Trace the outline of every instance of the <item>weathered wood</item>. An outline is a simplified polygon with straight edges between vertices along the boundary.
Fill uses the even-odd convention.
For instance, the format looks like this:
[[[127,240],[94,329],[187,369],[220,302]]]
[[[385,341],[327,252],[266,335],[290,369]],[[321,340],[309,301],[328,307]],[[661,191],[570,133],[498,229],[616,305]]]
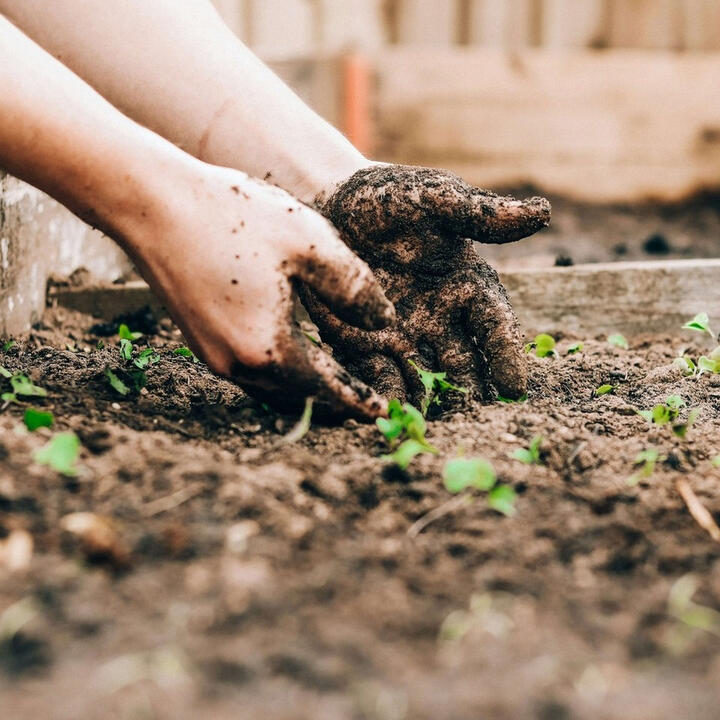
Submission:
[[[720,260],[702,260],[614,263],[500,273],[525,332],[531,335],[540,332],[567,332],[591,336],[616,332],[631,335],[647,332],[679,333],[681,326],[697,313],[704,311],[714,318],[720,317]]]
[[[377,56],[378,88],[378,147],[383,160],[450,167],[478,184],[492,185],[533,182],[550,191],[598,201],[633,200],[648,196],[675,199],[703,186],[720,186],[720,94],[717,90],[720,73],[720,54],[677,54],[622,51],[561,53],[530,49],[510,55],[497,50],[466,48],[430,50],[390,49]]]
[[[544,332],[564,332],[590,336],[620,332],[629,336],[644,332],[678,333],[683,323],[701,311],[708,312],[712,319],[720,317],[720,260],[713,259],[581,265],[567,268],[507,271],[500,273],[522,325],[528,335]],[[134,282],[121,285],[52,289],[51,300],[62,306],[108,319],[149,305],[158,316],[163,313],[162,307],[144,282]]]

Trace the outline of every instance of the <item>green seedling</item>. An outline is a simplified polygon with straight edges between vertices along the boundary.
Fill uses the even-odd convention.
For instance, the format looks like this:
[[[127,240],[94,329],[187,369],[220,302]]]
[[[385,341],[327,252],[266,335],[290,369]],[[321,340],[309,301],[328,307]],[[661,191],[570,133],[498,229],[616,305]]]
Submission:
[[[425,395],[421,404],[422,415],[426,415],[431,404],[440,404],[442,395],[448,392],[455,392],[467,394],[468,390],[464,388],[454,385],[446,380],[447,372],[431,372],[423,369],[410,359],[409,363],[417,373],[425,390]]]
[[[46,397],[48,392],[44,389],[34,384],[27,376],[22,373],[13,373],[0,365],[0,376],[10,381],[12,391],[3,393],[0,398],[3,402],[14,403],[18,403],[18,396],[33,397]]]
[[[540,446],[543,439],[541,435],[535,435],[530,442],[528,448],[519,448],[514,451],[511,456],[512,458],[529,465],[536,464],[541,464],[540,451]]]
[[[668,602],[668,614],[690,629],[699,629],[716,636],[720,638],[720,612],[712,608],[698,604],[692,600],[699,586],[699,582],[696,576],[689,574],[683,576],[676,581],[670,591]]]
[[[633,461],[636,466],[640,466],[638,470],[626,480],[628,485],[633,486],[637,485],[641,480],[651,477],[655,469],[657,463],[664,461],[665,457],[660,455],[656,449],[652,448],[640,452]]]
[[[685,401],[679,396],[673,395],[667,397],[664,403],[655,405],[652,410],[642,411],[637,411],[639,415],[648,421],[661,426],[673,421],[677,419],[681,409],[685,406]]]
[[[2,347],[3,352],[5,352],[9,351],[12,347],[16,345],[15,341],[11,339],[5,342]]]
[[[568,347],[566,353],[568,355],[576,354],[582,351],[584,346],[583,342],[576,342]]]
[[[608,336],[607,341],[610,345],[624,349],[629,349],[629,345],[627,339],[623,335],[619,333],[615,333]]]
[[[543,333],[536,336],[534,340],[525,346],[525,352],[530,354],[534,349],[536,357],[544,358],[550,356],[557,357],[556,343],[555,339],[548,334]]]
[[[189,348],[185,347],[174,349],[173,354],[184,357],[191,358],[194,364],[199,362],[199,360],[197,357]]]
[[[132,358],[133,350],[133,346],[131,341],[125,338],[120,338],[120,355],[124,361],[129,362]]]
[[[143,337],[143,333],[137,332],[133,332],[129,329],[128,325],[123,323],[119,325],[118,330],[118,334],[121,340],[127,340],[133,342]]]
[[[712,374],[716,374],[720,373],[720,346],[715,348],[709,356],[701,356],[698,360],[698,374],[702,374],[704,372],[708,372]]]
[[[461,457],[450,460],[445,464],[443,476],[446,489],[451,493],[458,494],[470,490],[475,490],[488,493],[487,497],[488,505],[493,509],[503,514],[510,516],[515,513],[515,506],[516,494],[512,487],[505,485],[497,485],[496,473],[491,463],[481,458],[466,459]]]
[[[604,384],[596,388],[593,392],[594,396],[600,396],[612,393],[614,392],[614,386],[609,384]]]
[[[673,365],[679,368],[685,376],[692,376],[698,373],[699,369],[692,359],[686,355],[684,356],[675,358],[673,361]]]
[[[160,357],[153,348],[148,347],[139,353],[138,356],[134,359],[133,363],[137,368],[142,370],[149,366],[157,363],[160,361]]]
[[[296,424],[281,440],[281,444],[285,445],[295,443],[302,439],[310,430],[313,406],[314,402],[314,397],[307,397],[305,403],[304,409],[300,418]]]
[[[678,438],[684,439],[689,429],[696,421],[700,413],[699,409],[695,408],[690,411],[685,422],[677,423],[672,425],[672,431]]]
[[[80,450],[80,442],[77,436],[72,432],[63,432],[55,435],[46,446],[36,452],[34,458],[38,464],[46,465],[66,476],[71,477],[77,475],[77,469],[76,465]]]
[[[514,399],[505,397],[498,395],[496,399],[498,403],[499,402],[508,404],[519,403],[525,403],[528,399],[528,395],[524,393],[520,398]]]
[[[24,414],[24,423],[27,429],[32,432],[43,427],[51,428],[54,422],[54,415],[50,412],[43,411],[33,408],[27,408]]]
[[[105,370],[105,375],[107,378],[109,383],[113,389],[121,395],[125,396],[130,393],[130,389],[108,366]]]
[[[101,350],[105,348],[105,342],[102,340],[98,340],[96,347],[97,350]]]
[[[388,418],[378,418],[376,422],[378,428],[388,442],[393,446],[399,442],[393,453],[381,456],[383,460],[394,463],[403,469],[407,468],[414,457],[421,453],[428,453],[437,454],[437,450],[426,440],[425,435],[427,426],[424,416],[419,410],[408,403],[402,404],[396,399],[392,399],[388,407]]]
[[[707,313],[701,312],[689,321],[683,325],[683,329],[687,329],[709,334],[713,339],[715,336],[709,325],[709,318]]]

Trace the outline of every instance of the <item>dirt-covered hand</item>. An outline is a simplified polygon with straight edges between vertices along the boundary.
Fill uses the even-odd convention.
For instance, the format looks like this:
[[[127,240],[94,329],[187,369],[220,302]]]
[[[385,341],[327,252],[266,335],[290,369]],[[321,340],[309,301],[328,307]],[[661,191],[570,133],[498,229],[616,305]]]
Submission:
[[[551,207],[546,199],[534,198],[522,202],[470,186],[451,172],[408,166],[378,165],[358,171],[328,197],[318,197],[317,206],[335,225],[350,248],[369,264],[397,311],[396,325],[370,333],[343,323],[313,292],[305,292],[303,298],[324,339],[334,348],[337,357],[353,373],[387,397],[400,397],[419,403],[424,391],[409,359],[428,370],[447,372],[450,380],[467,388],[476,398],[488,397],[490,383],[500,395],[515,399],[526,393],[527,365],[518,322],[496,272],[476,253],[472,242],[503,243],[519,240],[548,225]]]
[[[371,419],[385,413],[386,401],[347,372],[339,363],[308,339],[294,320],[295,283],[301,281],[314,289],[344,320],[369,329],[385,327],[394,320],[394,311],[366,263],[357,257],[323,216],[280,189],[235,171],[194,163],[189,178],[173,178],[160,214],[151,209],[143,225],[141,241],[128,244],[141,271],[161,297],[192,347],[216,372],[234,379],[256,396],[286,407],[300,406],[307,395],[316,397],[316,407],[333,414]]]

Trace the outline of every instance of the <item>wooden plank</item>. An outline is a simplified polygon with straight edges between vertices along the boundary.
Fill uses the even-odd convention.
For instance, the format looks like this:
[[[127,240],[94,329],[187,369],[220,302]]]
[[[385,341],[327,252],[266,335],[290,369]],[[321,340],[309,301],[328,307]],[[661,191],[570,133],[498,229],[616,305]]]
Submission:
[[[248,35],[249,43],[254,51],[266,60],[311,56],[315,47],[315,10],[312,3],[307,0],[249,0],[249,26]]]
[[[581,265],[565,268],[507,271],[499,273],[524,329],[530,336],[540,332],[568,332],[591,336],[620,332],[629,336],[650,332],[678,334],[683,323],[699,312],[706,311],[713,317],[720,315],[720,260],[702,259]],[[165,311],[144,282],[131,282],[123,285],[97,286],[82,288],[53,288],[50,299],[59,305],[109,320],[149,305],[159,318]]]
[[[530,335],[540,332],[568,332],[590,336],[619,332],[629,336],[650,332],[678,334],[682,325],[698,312],[705,311],[716,318],[720,313],[720,260],[683,260],[675,261],[616,263],[500,273],[524,330]]]
[[[474,49],[442,50],[422,53],[399,49],[385,52],[377,58],[378,86],[378,149],[383,160],[449,167],[468,176],[474,182],[487,185],[532,182],[548,190],[597,201],[630,200],[650,196],[669,199],[679,197],[701,186],[720,186],[720,93],[716,92],[720,68],[720,55],[668,54],[623,51],[574,53],[570,62],[565,54],[532,49],[510,56],[500,51]]]
[[[425,0],[401,0],[398,19],[398,43],[409,45],[451,45],[455,40],[456,14],[457,8],[454,0],[446,0],[429,3]]]

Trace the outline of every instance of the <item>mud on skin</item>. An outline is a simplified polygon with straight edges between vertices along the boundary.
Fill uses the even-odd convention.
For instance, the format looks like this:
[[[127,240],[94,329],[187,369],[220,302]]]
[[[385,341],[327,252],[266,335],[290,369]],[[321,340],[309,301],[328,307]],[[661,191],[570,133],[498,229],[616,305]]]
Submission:
[[[540,197],[521,202],[472,187],[451,172],[391,164],[358,171],[328,198],[317,198],[318,208],[332,221],[350,247],[369,264],[397,311],[397,323],[389,329],[371,332],[349,326],[330,312],[327,307],[305,288],[302,297],[323,338],[333,347],[337,358],[352,373],[387,397],[401,397],[418,403],[423,389],[407,360],[413,360],[427,369],[447,371],[451,380],[468,388],[472,399],[487,399],[498,394],[515,399],[527,390],[527,367],[519,325],[497,273],[475,252],[473,241],[497,244],[517,241],[545,227],[550,221],[550,204]]]

